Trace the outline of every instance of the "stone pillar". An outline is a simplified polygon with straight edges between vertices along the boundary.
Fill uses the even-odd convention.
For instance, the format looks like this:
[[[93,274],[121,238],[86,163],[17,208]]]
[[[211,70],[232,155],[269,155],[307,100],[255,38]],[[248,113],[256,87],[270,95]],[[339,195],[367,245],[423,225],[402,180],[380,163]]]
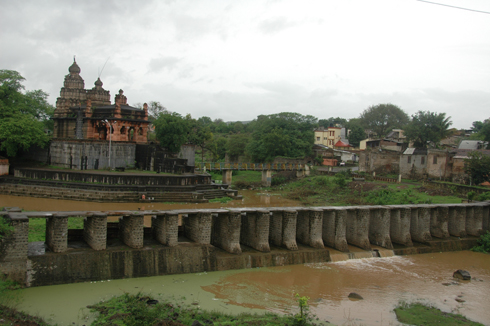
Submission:
[[[231,185],[232,183],[232,169],[222,169],[222,183],[225,184]]]
[[[231,210],[227,212],[221,212],[214,216],[213,214],[212,221],[211,244],[233,254],[241,254],[240,240],[241,218],[241,210]]]
[[[305,176],[309,176],[310,174],[310,167],[306,164],[305,163],[304,170],[305,170],[304,173]]]
[[[448,215],[449,211],[448,206],[444,205],[442,206],[433,206],[429,208],[431,217],[430,220],[430,230],[431,236],[439,238],[449,238],[448,223]]]
[[[202,244],[211,244],[211,240],[212,213],[208,210],[202,210],[192,214],[188,214],[183,220],[184,232],[186,237],[191,240],[197,243]]]
[[[391,225],[391,209],[387,207],[377,206],[379,207],[374,206],[369,208],[369,239],[370,243],[389,249],[393,249],[390,235]]]
[[[262,170],[262,186],[266,187],[270,187],[271,185],[271,170]]]
[[[52,217],[48,217],[46,221],[46,235],[45,240],[46,244],[50,250],[57,253],[64,252],[67,250],[68,230],[68,215],[60,213],[54,213]]]
[[[417,206],[412,206],[411,213],[410,231],[412,240],[419,242],[425,242],[433,240],[430,233],[430,216],[429,207],[426,205],[419,205]]]
[[[274,245],[284,247],[290,250],[298,250],[296,239],[297,211],[289,209],[280,209],[272,211],[270,223],[270,229],[269,236],[270,242]]]
[[[349,250],[346,238],[347,210],[333,207],[324,208],[323,219],[322,232],[322,236],[324,243],[328,246],[344,252],[348,252]]]
[[[105,250],[107,242],[107,215],[101,212],[97,212],[90,216],[87,216],[84,220],[84,231],[83,236],[85,241],[92,249],[97,250]]]
[[[0,219],[4,218],[14,229],[10,235],[4,237],[0,243],[0,273],[17,282],[28,285],[26,281],[28,246],[29,219],[24,214],[15,214],[15,215],[4,217],[0,216]]]
[[[487,202],[487,205],[483,206],[483,210],[482,225],[483,232],[490,231],[490,224],[489,226],[490,220],[490,205],[489,207]]]
[[[390,237],[392,242],[400,244],[408,247],[412,247],[413,245],[410,232],[411,218],[411,210],[409,207],[402,205],[398,206],[391,206],[390,217]]]
[[[122,216],[119,220],[119,236],[121,241],[128,246],[135,249],[142,248],[144,244],[143,242],[144,238],[144,217],[143,213],[133,213],[131,214]]]
[[[482,218],[483,216],[483,207],[479,205],[466,205],[466,231],[468,235],[476,236],[479,237],[483,232],[482,228],[483,224]]]
[[[260,209],[255,211],[247,211],[246,215],[242,215],[241,220],[241,227],[240,242],[245,245],[249,246],[259,251],[266,252],[270,252],[269,239],[269,233],[270,221],[269,210]]]
[[[323,214],[323,210],[319,208],[311,208],[307,209],[303,209],[298,211],[296,231],[296,237],[299,242],[314,248],[324,248],[322,236]]]
[[[177,246],[178,242],[178,212],[169,211],[167,212],[159,212],[152,217],[152,233],[154,238],[161,244],[166,245],[170,247]]]
[[[460,237],[466,237],[466,207],[461,205],[452,205],[448,207],[449,211],[448,212],[448,230],[450,235]]]
[[[346,238],[348,243],[356,246],[361,248],[365,250],[371,250],[369,239],[369,225],[370,219],[369,208],[361,207],[348,207],[347,210]]]

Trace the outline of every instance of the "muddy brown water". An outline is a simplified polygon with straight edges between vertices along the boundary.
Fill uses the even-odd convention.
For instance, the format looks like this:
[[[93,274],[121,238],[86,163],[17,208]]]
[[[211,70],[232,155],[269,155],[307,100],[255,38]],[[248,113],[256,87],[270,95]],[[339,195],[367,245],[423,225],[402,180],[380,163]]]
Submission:
[[[398,325],[392,309],[400,302],[421,302],[430,304],[447,312],[457,312],[486,325],[490,325],[490,306],[488,298],[490,291],[490,255],[467,251],[424,254],[408,256],[391,256],[390,251],[379,250],[383,258],[373,258],[371,254],[355,247],[350,247],[352,253],[347,255],[330,249],[333,262],[258,269],[151,277],[37,287],[22,290],[19,295],[19,308],[29,313],[41,316],[53,324],[66,325],[88,325],[93,317],[86,306],[119,294],[145,292],[159,299],[171,299],[203,309],[232,313],[273,311],[279,313],[297,312],[293,292],[310,298],[311,311],[323,321],[329,321],[338,325]],[[0,196],[0,206],[17,206],[27,210],[40,210],[47,211],[137,209],[143,207],[142,203],[92,203],[11,196]],[[147,209],[174,209],[192,206],[198,208],[260,206],[298,206],[298,202],[283,199],[279,196],[258,196],[252,192],[242,201],[231,202],[232,206],[220,204],[176,204],[152,203]],[[456,282],[451,276],[456,269],[467,269],[474,278],[470,281]],[[365,299],[356,301],[348,298],[349,292],[356,292]]]

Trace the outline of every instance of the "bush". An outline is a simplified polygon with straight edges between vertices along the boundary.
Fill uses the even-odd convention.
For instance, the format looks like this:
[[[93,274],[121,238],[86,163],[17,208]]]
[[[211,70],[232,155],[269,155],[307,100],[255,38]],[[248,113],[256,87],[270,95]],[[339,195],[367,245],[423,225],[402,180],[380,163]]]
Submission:
[[[337,186],[341,188],[345,188],[347,184],[347,180],[344,173],[338,173],[335,175],[334,182]]]
[[[476,198],[477,201],[483,201],[490,200],[490,191],[489,191],[478,195]]]
[[[472,251],[486,253],[490,253],[490,233],[488,230],[485,234],[481,235],[481,236],[477,243],[479,245],[472,248],[471,249]]]
[[[272,177],[271,181],[271,185],[274,186],[286,183],[286,181],[287,181],[285,177]]]
[[[10,225],[5,218],[0,217],[0,240],[4,238],[3,237],[9,236],[13,231],[14,230],[13,226]]]

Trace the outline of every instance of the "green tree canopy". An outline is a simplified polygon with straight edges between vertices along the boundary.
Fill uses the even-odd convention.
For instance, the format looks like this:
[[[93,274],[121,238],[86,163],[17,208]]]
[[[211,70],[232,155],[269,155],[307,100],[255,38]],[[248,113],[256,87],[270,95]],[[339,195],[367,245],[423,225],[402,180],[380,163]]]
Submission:
[[[450,120],[451,117],[446,117],[446,113],[436,113],[428,111],[418,111],[416,114],[412,115],[412,121],[404,128],[404,133],[408,141],[414,142],[414,147],[423,148],[427,148],[429,142],[435,143],[437,145],[439,141],[447,137],[450,133],[449,127],[453,124]]]
[[[380,104],[370,107],[362,112],[360,116],[362,126],[366,129],[369,129],[376,133],[378,137],[383,137],[394,128],[402,128],[409,122],[409,118],[406,112],[397,106],[389,103],[387,104]]]
[[[172,113],[160,114],[157,118],[153,123],[155,127],[156,138],[160,141],[161,146],[166,148],[172,152],[178,152],[181,146],[187,142],[192,126],[190,120],[183,117],[179,114],[174,112]]]
[[[8,156],[16,156],[19,150],[27,150],[33,145],[44,147],[50,139],[45,133],[45,129],[52,129],[52,122],[50,119],[54,111],[54,107],[47,102],[48,95],[41,90],[25,91],[22,83],[25,79],[16,71],[10,70],[0,70],[0,150],[5,151]]]
[[[359,147],[361,141],[367,138],[363,128],[359,125],[353,125],[350,130],[350,132],[348,136],[349,142],[352,146]]]
[[[238,134],[234,134],[229,136],[226,146],[226,151],[228,155],[229,155],[231,159],[235,159],[242,155],[244,155],[250,138],[250,135],[245,133],[242,133]]]
[[[339,117],[333,118],[335,117],[331,117],[327,119],[322,119],[318,120],[318,125],[321,127],[326,127],[324,128],[332,127],[336,127],[338,126],[345,127],[347,123],[347,120],[343,118]]]
[[[473,151],[468,154],[469,159],[465,159],[465,173],[469,175],[471,179],[472,183],[478,185],[486,181],[490,181],[490,156],[484,155],[478,151]]]
[[[283,112],[283,113],[268,115],[262,115],[257,118],[254,127],[251,139],[247,146],[247,152],[253,161],[258,162],[272,162],[276,156],[297,157],[302,157],[311,155],[314,142],[314,129],[317,125],[317,118],[309,115],[305,116],[298,113]]]

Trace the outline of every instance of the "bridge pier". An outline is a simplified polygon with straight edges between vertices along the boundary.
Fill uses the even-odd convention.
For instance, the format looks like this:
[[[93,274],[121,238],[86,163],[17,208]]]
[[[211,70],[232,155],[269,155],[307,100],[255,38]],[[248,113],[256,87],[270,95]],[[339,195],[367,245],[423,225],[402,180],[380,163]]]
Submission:
[[[240,242],[245,245],[249,246],[259,251],[266,252],[270,252],[269,239],[270,215],[268,210],[262,209],[256,210],[247,210],[245,215],[241,215],[241,227]]]
[[[366,250],[371,250],[371,247],[369,239],[369,229],[370,215],[369,208],[359,207],[350,207],[346,209],[347,213],[346,236],[347,242],[360,248]]]
[[[18,216],[9,218],[10,222],[9,224],[14,228],[13,232],[9,235],[4,237],[0,245],[1,248],[3,243],[3,247],[0,266],[0,273],[6,275],[11,279],[22,284],[26,284],[26,277],[28,254],[28,243],[29,219],[26,215],[20,214]]]
[[[490,210],[489,206],[484,206],[483,209],[482,226],[483,232],[488,231],[490,231],[490,224],[489,226],[490,220]]]
[[[390,237],[392,242],[400,244],[408,247],[412,247],[413,245],[410,232],[411,212],[410,208],[402,206],[391,206],[390,215]]]
[[[296,237],[299,242],[314,248],[324,248],[322,236],[323,214],[323,210],[319,208],[310,208],[308,209],[302,209],[298,210],[297,222],[296,231]]]
[[[431,236],[439,238],[449,238],[448,223],[448,218],[449,210],[447,206],[434,206],[430,208],[430,230]]]
[[[449,206],[448,219],[448,230],[450,235],[460,237],[466,237],[466,207],[459,205]]]
[[[346,236],[347,210],[333,207],[328,208],[324,208],[323,218],[322,233],[322,237],[324,244],[328,246],[336,249],[343,252],[349,252]]]
[[[64,214],[56,213],[46,219],[46,235],[45,240],[46,244],[50,250],[56,253],[64,252],[67,250],[68,240],[68,215]]]
[[[266,187],[270,187],[271,185],[271,170],[262,170],[262,186]]]
[[[97,212],[90,216],[87,216],[84,220],[84,231],[83,236],[84,240],[92,249],[97,250],[105,250],[107,243],[107,215],[99,212]]]
[[[141,213],[136,213],[125,215],[119,218],[119,236],[123,243],[132,248],[138,249],[143,247],[144,231],[144,215]]]
[[[418,206],[412,206],[411,213],[410,233],[411,233],[412,240],[423,243],[432,240],[430,232],[430,210],[428,205],[420,205]]]
[[[369,243],[377,245],[389,249],[393,249],[393,247],[390,236],[391,214],[391,209],[386,207],[373,207],[368,209],[369,219]]]
[[[298,250],[296,239],[297,211],[290,209],[279,209],[272,211],[272,215],[270,219],[270,230],[269,234],[270,242],[274,245],[286,248],[290,250]]]
[[[240,245],[241,221],[241,210],[230,210],[225,212],[218,212],[218,214],[212,216],[211,244],[216,246],[232,254],[241,254],[242,252]]]
[[[483,232],[482,225],[483,227],[483,211],[482,206],[478,205],[472,206],[474,205],[466,205],[466,231],[468,235],[476,236],[480,236]]]
[[[232,183],[232,169],[222,169],[222,183],[225,184],[231,185]]]
[[[152,217],[152,233],[154,238],[160,243],[167,246],[172,247],[178,245],[178,213],[172,211],[159,213]]]
[[[191,240],[197,243],[202,244],[210,244],[211,242],[212,213],[208,210],[203,210],[196,213],[189,214],[183,218],[183,225],[185,236]]]

